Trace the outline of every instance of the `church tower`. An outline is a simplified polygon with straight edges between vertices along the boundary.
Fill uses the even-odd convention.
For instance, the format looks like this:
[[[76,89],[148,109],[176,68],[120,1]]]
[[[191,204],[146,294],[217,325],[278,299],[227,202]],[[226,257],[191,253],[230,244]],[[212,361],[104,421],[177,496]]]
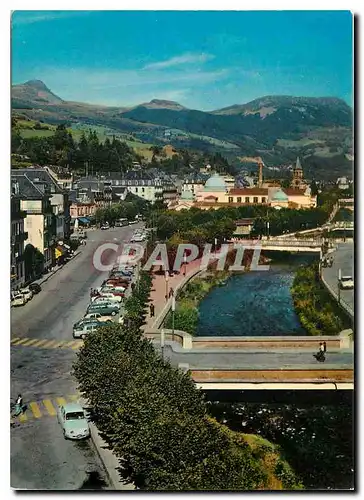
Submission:
[[[306,184],[304,181],[303,174],[303,170],[300,161],[299,157],[297,157],[296,163],[295,167],[293,171],[293,178],[291,183],[291,187],[295,189],[304,189],[306,188]]]

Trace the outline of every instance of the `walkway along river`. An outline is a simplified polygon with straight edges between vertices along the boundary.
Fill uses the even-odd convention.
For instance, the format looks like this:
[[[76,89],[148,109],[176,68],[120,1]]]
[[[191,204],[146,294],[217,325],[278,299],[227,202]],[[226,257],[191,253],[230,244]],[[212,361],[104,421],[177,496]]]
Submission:
[[[201,303],[199,309],[200,314],[196,336],[253,336],[284,335],[306,335],[305,331],[301,325],[295,312],[290,290],[297,267],[310,262],[316,257],[306,256],[287,256],[287,261],[271,263],[269,271],[253,271],[241,274],[235,274],[228,279],[226,285],[215,288],[209,293]]]

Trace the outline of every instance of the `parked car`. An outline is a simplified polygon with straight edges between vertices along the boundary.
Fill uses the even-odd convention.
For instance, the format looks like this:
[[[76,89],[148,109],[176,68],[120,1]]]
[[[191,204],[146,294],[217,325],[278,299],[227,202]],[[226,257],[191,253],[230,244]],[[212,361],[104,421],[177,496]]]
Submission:
[[[125,296],[125,288],[121,287],[113,287],[107,286],[109,287],[104,287],[101,293],[103,294],[100,296],[108,296],[108,294],[111,294],[117,297],[120,297],[121,300],[117,302],[121,302],[122,300]]]
[[[352,277],[353,276],[342,276],[340,280],[340,288],[344,290],[345,289],[353,289],[354,287],[354,281]]]
[[[29,289],[31,290],[33,294],[37,294],[42,290],[41,286],[37,283],[33,283],[29,285]]]
[[[25,297],[26,301],[27,301],[31,300],[33,296],[33,292],[28,287],[26,288],[20,289],[19,292]]]
[[[88,320],[95,320],[101,322],[112,322],[110,316],[104,316],[99,313],[88,313],[84,315],[83,321]]]
[[[79,403],[73,403],[71,404],[66,404],[62,406],[59,406],[57,413],[57,419],[60,424],[62,428],[65,439],[84,439],[90,437],[90,431],[85,412]]]
[[[25,305],[27,301],[24,295],[20,293],[16,293],[11,295],[11,306],[18,307],[16,306],[21,306]]]
[[[109,224],[104,224],[101,226],[101,230],[108,230],[110,228]]]
[[[103,286],[117,286],[122,287],[126,290],[129,286],[130,282],[123,279],[107,279],[103,284]]]
[[[122,301],[122,297],[121,296],[112,294],[111,292],[104,289],[103,288],[100,292],[100,296],[99,297],[95,297],[93,301],[95,303],[102,301],[101,299],[106,299],[105,302],[109,301],[110,302],[116,302],[120,303]]]
[[[76,323],[73,328],[73,338],[78,339],[84,339],[89,333],[93,332],[100,326],[100,322],[96,321],[89,321],[91,322],[86,321],[86,322],[81,321],[77,323]]]
[[[98,302],[100,303],[91,303],[87,309],[87,314],[90,313],[95,313],[93,312],[99,313],[104,316],[111,315],[109,316],[114,316],[119,313],[120,309],[119,305],[115,302],[115,303]]]

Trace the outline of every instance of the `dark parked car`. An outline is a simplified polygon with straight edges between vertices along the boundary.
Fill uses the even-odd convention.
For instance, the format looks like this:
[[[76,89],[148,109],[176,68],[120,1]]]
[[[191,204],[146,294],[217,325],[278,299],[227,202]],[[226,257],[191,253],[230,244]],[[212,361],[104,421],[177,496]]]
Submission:
[[[41,290],[41,286],[37,283],[33,283],[29,285],[29,289],[34,293],[32,294],[36,294],[40,292]]]

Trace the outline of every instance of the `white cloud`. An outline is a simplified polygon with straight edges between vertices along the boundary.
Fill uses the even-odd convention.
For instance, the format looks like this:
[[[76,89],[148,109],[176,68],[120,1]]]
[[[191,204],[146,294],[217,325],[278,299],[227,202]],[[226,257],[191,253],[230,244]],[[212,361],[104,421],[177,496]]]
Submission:
[[[34,24],[38,22],[49,21],[68,18],[87,14],[87,11],[21,11],[20,10],[12,12],[12,24],[13,26]]]
[[[142,69],[151,69],[156,70],[178,66],[185,64],[203,63],[214,58],[214,56],[210,54],[200,53],[202,54],[196,54],[189,53],[171,58],[167,60],[148,64]]]

